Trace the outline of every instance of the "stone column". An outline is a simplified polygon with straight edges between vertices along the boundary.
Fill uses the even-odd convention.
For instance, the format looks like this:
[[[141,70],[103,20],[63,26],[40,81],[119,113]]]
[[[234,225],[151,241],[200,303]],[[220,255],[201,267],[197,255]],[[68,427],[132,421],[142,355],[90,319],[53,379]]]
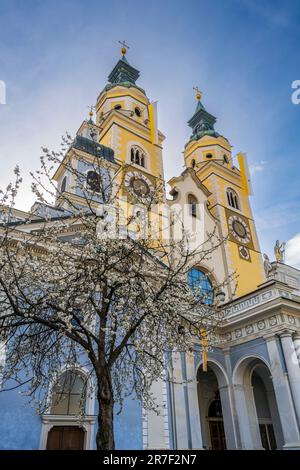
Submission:
[[[300,367],[300,332],[299,334],[298,332],[293,335],[293,338],[295,350],[297,357],[299,365]]]
[[[190,353],[186,353],[186,362],[187,384],[188,402],[190,419],[191,435],[192,445],[192,449],[203,449],[202,437],[199,410],[198,396],[196,374],[194,359],[194,354]]]
[[[174,412],[174,424],[175,428],[176,440],[175,444],[177,449],[189,449],[188,437],[187,420],[186,409],[186,405],[183,381],[182,367],[181,358],[181,354],[177,352],[172,354],[173,372],[173,378],[174,382],[173,386]]]
[[[300,370],[298,361],[291,332],[287,331],[280,335],[281,342],[288,375],[288,377],[292,394],[298,423],[300,426]]]
[[[270,360],[270,368],[276,400],[284,441],[283,449],[300,449],[300,435],[290,389],[286,373],[284,371],[276,338],[275,337],[266,338],[267,347]]]
[[[238,419],[240,435],[241,445],[242,449],[254,450],[261,450],[262,448],[261,441],[259,437],[259,430],[257,422],[257,417],[256,410],[254,404],[253,397],[249,397],[249,392],[252,390],[248,390],[248,394],[247,394],[244,386],[240,384],[233,385],[234,390],[236,409]]]
[[[232,370],[230,354],[230,348],[225,348],[224,351],[226,369],[228,377],[229,383],[228,389],[227,391],[229,406],[226,411],[223,410],[223,417],[226,413],[226,418],[224,418],[224,427],[225,425],[225,420],[227,417],[227,421],[230,422],[231,428],[229,432],[230,437],[227,445],[228,449],[240,449],[240,440],[238,426],[238,422],[235,403],[232,380]],[[227,407],[227,398],[225,394],[225,397],[223,391],[223,401]],[[230,411],[230,415],[228,420],[227,415],[228,411]]]
[[[230,390],[228,385],[219,387],[220,397],[222,408],[224,428],[226,440],[226,446],[228,450],[233,449],[237,449],[237,445],[235,432],[234,421],[234,416],[231,397],[230,394]]]

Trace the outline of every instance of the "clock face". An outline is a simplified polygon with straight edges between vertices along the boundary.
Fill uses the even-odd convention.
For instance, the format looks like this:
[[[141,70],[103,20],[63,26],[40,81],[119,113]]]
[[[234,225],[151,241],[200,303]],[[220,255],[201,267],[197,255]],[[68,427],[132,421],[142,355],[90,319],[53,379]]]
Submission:
[[[234,220],[232,224],[233,229],[237,235],[243,238],[244,238],[247,236],[247,232],[246,228],[244,224],[237,220]]]
[[[146,202],[150,197],[154,190],[151,181],[143,174],[135,171],[126,173],[125,181],[125,185],[129,192],[137,198]]]
[[[251,240],[251,236],[250,231],[248,225],[245,221],[245,220],[238,216],[233,215],[229,217],[228,221],[229,229],[232,234],[236,240],[242,243],[248,244]]]
[[[138,195],[144,197],[148,195],[150,191],[149,184],[148,186],[147,182],[142,179],[136,178],[134,178],[132,182],[132,187],[134,192]]]

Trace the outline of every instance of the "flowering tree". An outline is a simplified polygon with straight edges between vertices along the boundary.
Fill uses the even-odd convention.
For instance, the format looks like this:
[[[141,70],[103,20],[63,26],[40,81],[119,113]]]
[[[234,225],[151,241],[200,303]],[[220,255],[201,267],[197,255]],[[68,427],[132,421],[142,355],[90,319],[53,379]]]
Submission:
[[[188,287],[187,273],[194,264],[205,261],[225,241],[217,237],[217,231],[207,235],[205,243],[191,251],[188,241],[190,234],[183,231],[179,241],[165,236],[159,229],[156,237],[138,235],[148,233],[150,208],[164,199],[163,185],[157,185],[144,203],[145,211],[142,218],[140,210],[120,216],[123,182],[126,169],[124,165],[117,167],[99,157],[92,163],[95,174],[87,186],[86,176],[68,155],[73,142],[67,137],[64,142],[69,152],[53,152],[43,149],[40,170],[33,175],[32,189],[42,207],[50,209],[41,216],[32,211],[25,222],[14,222],[12,217],[14,203],[21,181],[17,168],[15,184],[10,184],[2,194],[3,217],[1,226],[0,263],[0,339],[6,344],[6,362],[3,371],[3,390],[27,383],[27,395],[36,401],[40,413],[49,410],[49,393],[63,367],[85,366],[94,385],[88,393],[94,393],[99,405],[96,445],[98,449],[114,449],[114,411],[116,403],[121,406],[124,398],[134,393],[146,408],[156,408],[150,390],[153,381],[164,377],[167,350],[191,351],[196,340],[200,341],[200,330],[205,329],[208,339],[212,338],[221,318],[216,302],[209,301],[200,289]],[[62,165],[73,183],[68,192],[64,187],[58,189],[51,179],[52,171],[56,164]],[[60,215],[48,206],[48,197],[55,197],[60,209]],[[216,295],[231,279],[224,279],[221,285],[212,286]],[[80,190],[80,201],[74,197],[75,188]],[[117,217],[110,217],[118,206]],[[82,157],[75,155],[77,164]],[[118,226],[113,225],[117,218]]]

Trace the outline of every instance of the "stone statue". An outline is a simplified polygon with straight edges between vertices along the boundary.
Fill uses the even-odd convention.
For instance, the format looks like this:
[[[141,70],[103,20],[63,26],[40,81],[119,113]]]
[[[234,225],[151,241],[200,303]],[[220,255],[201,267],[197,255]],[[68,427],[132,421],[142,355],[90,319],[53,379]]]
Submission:
[[[275,258],[277,262],[279,262],[283,263],[284,261],[285,248],[285,244],[284,242],[280,244],[279,240],[277,240],[274,247]]]
[[[269,258],[267,254],[264,254],[264,268],[266,276],[269,279],[274,272],[274,270]]]

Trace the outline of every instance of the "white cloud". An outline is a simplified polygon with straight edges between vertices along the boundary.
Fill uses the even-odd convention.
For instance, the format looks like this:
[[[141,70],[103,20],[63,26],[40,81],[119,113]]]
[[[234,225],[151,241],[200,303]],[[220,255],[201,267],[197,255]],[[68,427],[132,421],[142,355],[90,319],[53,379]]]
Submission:
[[[286,244],[286,254],[285,259],[286,263],[299,269],[300,269],[300,233],[299,233],[289,240]]]
[[[250,166],[250,173],[252,176],[256,173],[261,172],[264,170],[265,165],[267,162],[262,160],[258,163]]]

